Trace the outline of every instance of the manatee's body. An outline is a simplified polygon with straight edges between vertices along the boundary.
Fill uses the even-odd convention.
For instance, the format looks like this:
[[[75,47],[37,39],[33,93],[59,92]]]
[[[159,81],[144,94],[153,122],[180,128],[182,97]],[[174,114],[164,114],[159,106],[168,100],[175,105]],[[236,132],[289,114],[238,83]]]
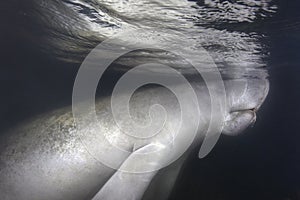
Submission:
[[[76,130],[70,106],[50,113],[48,113],[40,116],[10,131],[3,140],[1,155],[1,189],[2,199],[26,199],[30,200],[39,199],[88,199],[93,197],[110,178],[115,173],[121,173],[104,165],[93,157],[81,141],[80,134]],[[255,116],[252,110],[260,106],[266,95],[268,86],[266,80],[252,81],[242,82],[249,84],[242,96],[236,91],[235,84],[241,84],[241,81],[226,82],[230,110],[227,110],[227,115],[231,115],[236,116],[237,113],[242,115],[236,119],[230,119],[235,125],[234,130],[230,130],[230,126],[226,127],[231,131],[240,131],[249,125],[253,120]],[[140,111],[146,111],[149,107],[155,103],[160,103],[167,109],[171,108],[170,118],[166,126],[174,126],[177,122],[176,118],[179,111],[176,106],[178,106],[171,93],[165,89],[160,87],[156,87],[139,91],[136,95],[132,104],[134,112],[138,114],[140,119],[146,119],[147,112],[141,115]],[[135,199],[140,199],[156,172],[152,172],[147,174],[126,174],[131,177],[128,180],[124,178],[119,183],[117,182],[108,189],[110,195],[104,194],[105,199],[119,199],[121,195],[125,199],[131,199],[134,195]],[[97,102],[97,106],[99,121],[101,128],[98,132],[105,131],[112,136],[121,138],[121,135],[116,134],[117,127],[112,118],[110,111],[110,103],[109,98],[100,98]],[[138,150],[150,144],[154,140],[146,140],[142,142],[133,139],[125,141],[117,138],[114,142],[119,145],[128,150],[132,150],[134,146]],[[200,124],[198,136],[207,128],[206,119],[209,113],[202,113],[203,119]],[[170,167],[172,176],[170,180],[177,180],[174,176],[178,171],[182,163],[177,163]],[[102,149],[113,159],[118,159],[118,155],[114,155],[109,151]],[[205,96],[204,87],[199,86],[198,92],[203,92]],[[202,105],[209,104],[205,98],[203,98]],[[191,127],[185,127],[184,130],[188,133]],[[154,139],[158,141],[163,139],[159,136]],[[142,187],[136,191],[137,186]],[[156,184],[163,183],[159,180]],[[163,191],[167,194],[171,191]],[[234,102],[229,99],[236,99]],[[163,170],[167,173],[167,168]],[[169,190],[168,186],[164,186]],[[155,194],[159,196],[164,195]]]
[[[261,3],[246,1],[241,6],[226,1],[230,6],[212,1],[199,1],[196,5],[194,1],[176,0],[164,1],[148,0],[117,1],[49,0],[34,0],[21,4],[20,16],[30,22],[28,27],[21,27],[24,39],[36,44],[43,51],[49,53],[56,58],[75,63],[82,60],[91,49],[100,42],[116,33],[123,31],[124,27],[129,27],[134,30],[155,28],[166,32],[179,33],[187,36],[186,44],[191,50],[195,50],[202,46],[208,51],[216,63],[225,79],[224,83],[227,97],[227,109],[223,111],[226,117],[222,125],[224,133],[233,135],[239,133],[255,120],[255,112],[263,102],[268,92],[268,85],[267,74],[263,60],[263,48],[260,42],[260,35],[253,32],[245,33],[243,29],[238,27],[230,29],[240,22],[248,23],[250,29],[257,18],[263,18],[274,11],[269,7],[269,1]],[[106,199],[141,199],[150,183],[150,191],[146,191],[145,199],[167,199],[182,164],[189,151],[176,162],[158,172],[154,171],[147,174],[125,174],[100,162],[90,150],[97,147],[92,145],[87,147],[90,138],[86,138],[78,132],[72,113],[72,108],[69,106],[38,116],[12,129],[1,136],[0,157],[0,193],[3,200],[59,200]],[[153,140],[137,140],[133,139],[125,140],[119,132],[110,112],[110,96],[97,99],[96,103],[100,128],[99,132],[108,135],[112,142],[133,153],[118,161],[121,163],[134,162],[135,152],[147,150]],[[139,121],[147,121],[146,112],[153,103],[162,103],[170,112],[167,127],[177,126],[179,112],[178,105],[171,93],[160,87],[154,87],[138,91],[133,104],[133,116]],[[202,109],[199,129],[194,146],[198,145],[203,138],[203,134],[207,128],[210,115],[210,100],[204,83],[195,80],[192,84],[197,94],[202,97],[200,102]],[[147,54],[143,52],[131,55],[124,59],[120,59],[116,69],[120,71],[126,71],[128,65],[135,66],[144,62],[160,60],[165,64],[174,63],[174,59],[163,54]],[[102,149],[104,153],[113,160],[120,159],[117,155],[112,154],[108,149]],[[173,43],[173,38],[171,34],[165,41],[165,45]],[[180,65],[176,68],[183,73],[189,70]],[[183,131],[188,133],[192,127],[186,126]],[[165,138],[158,136],[154,140],[159,142]],[[223,26],[227,24],[234,24],[225,30]],[[154,162],[160,162],[154,158]],[[231,12],[226,13],[229,8]]]

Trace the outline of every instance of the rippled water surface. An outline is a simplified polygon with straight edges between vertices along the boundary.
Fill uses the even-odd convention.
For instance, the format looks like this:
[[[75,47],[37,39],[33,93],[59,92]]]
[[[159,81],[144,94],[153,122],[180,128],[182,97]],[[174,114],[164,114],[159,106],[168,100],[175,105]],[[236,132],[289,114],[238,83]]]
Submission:
[[[257,76],[266,76],[260,68],[267,66],[264,60],[268,53],[264,43],[262,42],[266,36],[256,28],[263,21],[271,18],[276,12],[277,8],[276,4],[270,1],[251,1],[247,0],[241,1],[185,1],[179,0],[157,1],[152,0],[148,1],[139,0],[117,1],[64,1],[44,1],[33,1],[33,13],[24,13],[35,19],[36,22],[45,33],[42,40],[39,44],[44,51],[52,53],[56,57],[73,62],[79,62],[90,49],[100,42],[112,36],[117,33],[121,33],[128,30],[139,31],[139,29],[160,31],[169,34],[160,36],[159,40],[163,45],[170,46],[174,43],[179,42],[175,38],[185,36],[184,41],[190,48],[190,52],[195,54],[202,45],[210,54],[219,67],[223,67],[230,70],[229,74],[240,73],[244,74],[250,71]],[[135,54],[135,60],[142,58]],[[160,54],[153,57],[159,57],[164,58]]]

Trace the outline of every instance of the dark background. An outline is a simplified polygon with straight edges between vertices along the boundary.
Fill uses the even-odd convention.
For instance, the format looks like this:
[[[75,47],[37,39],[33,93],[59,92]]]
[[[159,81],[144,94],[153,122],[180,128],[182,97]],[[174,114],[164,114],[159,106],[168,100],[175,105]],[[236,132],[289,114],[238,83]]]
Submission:
[[[252,128],[247,130],[243,135],[236,137],[230,137],[222,136],[214,150],[205,158],[200,160],[194,154],[185,166],[171,195],[171,199],[183,199],[226,200],[240,199],[247,200],[300,200],[300,135],[299,131],[300,121],[300,7],[299,0],[283,0],[277,2],[279,10],[276,16],[263,24],[263,30],[267,35],[270,54],[268,60],[270,87],[270,92],[258,115],[257,124]],[[1,24],[0,43],[1,52],[0,83],[1,96],[0,101],[0,129],[1,133],[32,117],[50,110],[71,104],[72,87],[79,65],[69,64],[50,58],[32,45],[29,41],[23,40],[22,33],[18,28],[28,22],[18,14],[20,4],[14,3],[2,3],[0,19]]]

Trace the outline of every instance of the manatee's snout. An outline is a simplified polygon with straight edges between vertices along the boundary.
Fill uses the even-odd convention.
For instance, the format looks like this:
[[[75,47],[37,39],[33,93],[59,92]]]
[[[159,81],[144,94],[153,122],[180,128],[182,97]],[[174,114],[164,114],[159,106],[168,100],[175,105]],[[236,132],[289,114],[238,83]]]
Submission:
[[[227,135],[236,135],[240,133],[244,130],[250,125],[254,123],[256,119],[256,111],[260,108],[264,101],[268,93],[269,89],[269,81],[266,79],[241,79],[237,80],[233,80],[225,82],[225,85],[227,97],[228,113],[224,125],[222,132]]]

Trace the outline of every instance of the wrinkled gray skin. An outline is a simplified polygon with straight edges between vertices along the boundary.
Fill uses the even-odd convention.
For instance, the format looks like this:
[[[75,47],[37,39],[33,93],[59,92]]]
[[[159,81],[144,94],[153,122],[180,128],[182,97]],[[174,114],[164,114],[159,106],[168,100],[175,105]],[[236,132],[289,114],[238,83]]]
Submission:
[[[119,11],[116,1],[93,1],[88,5],[95,8],[94,12],[107,12],[92,17],[83,12],[79,12],[82,5],[86,5],[85,1],[77,1],[77,5],[62,1],[34,1],[35,8],[39,14],[44,15],[41,19],[42,24],[54,32],[56,37],[48,39],[47,44],[52,47],[69,53],[68,59],[64,58],[64,53],[57,51],[57,57],[67,60],[71,57],[75,63],[78,55],[87,50],[85,44],[101,41],[122,29],[122,24],[128,23],[133,26],[154,27],[163,26],[190,35],[192,39],[191,46],[196,48],[198,43],[207,48],[219,67],[227,67],[222,70],[222,75],[227,78],[224,82],[227,96],[227,108],[225,112],[226,118],[223,124],[223,134],[237,135],[255,121],[256,116],[255,112],[262,104],[268,92],[269,86],[265,70],[259,67],[264,66],[261,60],[260,47],[256,37],[240,32],[221,31],[217,29],[207,29],[200,26],[195,26],[189,17],[198,15],[203,18],[203,24],[210,25],[209,16],[203,17],[205,13],[205,6],[200,6],[196,10],[190,9],[193,2],[177,1],[148,1],[149,5],[143,1],[126,1],[123,8]],[[159,172],[155,171],[149,173],[139,174],[124,173],[108,167],[95,159],[81,142],[72,116],[71,107],[66,107],[39,116],[11,130],[1,138],[0,173],[1,184],[0,189],[1,199],[17,199],[30,200],[47,199],[51,200],[60,199],[66,200],[96,199],[167,199],[184,160],[190,151],[189,150],[177,161]],[[142,122],[147,120],[147,109],[154,103],[161,103],[170,113],[166,126],[172,127],[176,125],[179,111],[178,104],[171,93],[160,87],[153,87],[139,90],[132,100],[132,115]],[[117,127],[112,118],[110,111],[110,102],[109,97],[102,97],[95,101],[101,126],[99,131],[116,138],[114,142],[133,153],[119,162],[123,164],[135,164],[135,154],[153,148],[151,140],[138,141],[132,138],[126,141],[119,135],[115,133]],[[202,98],[200,102],[203,108],[207,105],[207,110],[202,110],[199,130],[195,142],[190,149],[201,143],[203,135],[208,126],[207,122],[209,117],[209,96],[202,81],[195,81],[191,84]],[[251,15],[255,9],[245,15],[244,9],[241,15],[234,8],[232,13],[226,16],[220,15],[216,17],[229,17],[223,20],[233,20],[250,22],[256,18]],[[152,162],[159,162],[160,158],[152,158]],[[155,141],[163,140],[163,137],[155,137]],[[111,159],[117,159],[119,155],[111,155]],[[209,2],[206,6],[211,7],[217,6]],[[191,127],[184,127],[184,131],[188,132]],[[127,64],[131,60],[125,59],[123,63]],[[168,59],[164,58],[163,62],[167,63]],[[144,197],[143,196],[148,187],[149,189]],[[200,19],[195,19],[197,25]],[[59,38],[61,32],[65,34]],[[105,20],[107,23],[98,23]],[[108,154],[107,149],[102,150]],[[217,5],[222,14],[222,9]],[[215,13],[215,8],[210,11]],[[49,20],[46,24],[43,20]],[[84,24],[91,20],[89,24]],[[103,32],[97,34],[99,30]]]

